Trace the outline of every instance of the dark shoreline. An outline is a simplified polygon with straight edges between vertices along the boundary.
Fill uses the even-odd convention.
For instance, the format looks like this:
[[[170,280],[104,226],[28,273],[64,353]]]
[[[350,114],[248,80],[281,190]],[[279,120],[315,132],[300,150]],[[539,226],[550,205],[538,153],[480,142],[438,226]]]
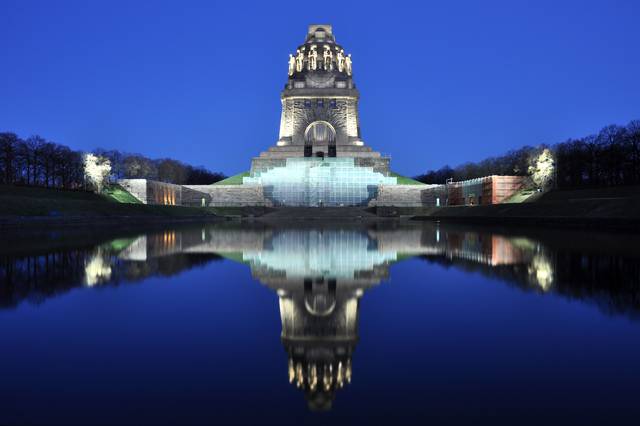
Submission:
[[[311,222],[352,223],[356,222],[373,223],[407,221],[437,221],[478,225],[538,228],[620,231],[636,233],[640,231],[640,186],[568,190],[553,190],[531,202],[473,206],[421,207],[299,207],[276,208],[260,207],[186,207],[117,203],[95,194],[89,193],[36,188],[0,186],[0,230],[4,232],[13,231],[66,229],[99,229],[137,230],[153,227],[163,227],[181,224],[206,223],[234,220],[284,224]]]
[[[321,208],[312,215],[303,215],[293,210],[294,215],[288,218],[282,215],[283,210],[277,215],[254,216],[250,215],[245,216],[235,215],[231,216],[219,215],[185,216],[172,217],[168,216],[83,216],[79,217],[69,216],[56,217],[36,216],[26,216],[0,217],[0,231],[16,231],[78,228],[88,229],[94,227],[124,230],[136,230],[163,227],[171,225],[203,223],[214,223],[228,221],[253,221],[266,223],[335,222],[353,223],[358,221],[363,222],[430,221],[478,225],[535,228],[558,228],[569,229],[640,232],[640,218],[592,217],[499,216],[419,214],[377,215],[362,208],[362,215],[356,215],[351,211],[344,215],[337,214]]]
[[[83,228],[94,227],[112,227],[120,229],[126,229],[135,227],[136,229],[176,224],[189,223],[196,223],[217,222],[233,219],[230,217],[213,215],[191,216],[157,216],[151,215],[147,216],[139,215],[134,216],[59,216],[55,217],[39,216],[22,216],[0,217],[0,230],[41,230],[44,228],[49,228],[62,229],[72,227],[79,227]]]
[[[450,223],[459,223],[479,225],[518,227],[538,228],[542,227],[547,228],[578,229],[587,230],[626,231],[640,232],[640,219],[624,218],[560,217],[509,217],[475,216],[458,216],[454,217],[450,216],[429,215],[427,216],[414,216],[410,220],[423,221],[440,221]]]

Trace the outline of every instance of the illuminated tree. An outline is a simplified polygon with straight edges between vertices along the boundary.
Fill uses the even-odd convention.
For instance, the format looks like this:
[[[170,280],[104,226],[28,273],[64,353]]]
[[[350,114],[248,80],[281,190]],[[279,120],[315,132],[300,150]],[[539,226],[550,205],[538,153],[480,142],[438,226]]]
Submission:
[[[84,167],[85,181],[89,187],[93,189],[95,192],[100,193],[107,182],[111,171],[111,165],[109,160],[105,157],[97,156],[91,153],[87,153],[84,157]]]
[[[551,149],[545,148],[538,156],[534,158],[532,162],[533,164],[529,166],[528,171],[533,181],[538,188],[544,189],[548,189],[553,182],[555,170],[555,162]]]

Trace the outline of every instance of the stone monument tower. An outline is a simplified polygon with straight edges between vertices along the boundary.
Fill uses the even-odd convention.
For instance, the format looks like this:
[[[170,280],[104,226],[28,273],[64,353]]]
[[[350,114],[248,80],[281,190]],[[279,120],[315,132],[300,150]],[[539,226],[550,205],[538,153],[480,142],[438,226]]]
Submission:
[[[359,94],[353,83],[351,57],[345,54],[344,49],[335,42],[330,25],[311,25],[304,44],[297,48],[295,57],[290,54],[289,78],[282,94],[282,111],[278,146],[295,144],[318,150],[325,148],[326,153],[335,156],[336,144],[361,146],[358,112],[357,106]]]
[[[378,185],[394,185],[398,180],[390,175],[388,158],[366,146],[361,138],[358,104],[360,96],[353,80],[353,65],[351,56],[336,42],[331,25],[310,25],[304,43],[298,46],[294,54],[289,54],[288,67],[288,78],[281,96],[282,109],[278,139],[276,145],[252,159],[251,176],[243,178],[243,183],[263,186],[265,196],[273,205],[296,206],[342,206],[365,205],[376,196]]]
[[[330,25],[310,25],[305,42],[297,48],[295,54],[289,54],[288,80],[281,94],[282,109],[279,134],[277,145],[253,160],[253,170],[264,170],[274,165],[284,164],[274,160],[289,157],[339,157],[343,156],[357,158],[356,165],[372,167],[377,171],[387,174],[389,160],[365,146],[361,138],[358,105],[360,95],[353,81],[353,68],[351,54],[347,54],[342,46],[337,44]]]

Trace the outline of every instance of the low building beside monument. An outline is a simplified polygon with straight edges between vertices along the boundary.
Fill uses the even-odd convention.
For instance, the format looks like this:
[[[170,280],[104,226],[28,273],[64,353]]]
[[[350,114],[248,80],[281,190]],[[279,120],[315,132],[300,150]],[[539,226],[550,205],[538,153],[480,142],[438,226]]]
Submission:
[[[267,205],[262,185],[178,185],[146,179],[121,179],[117,183],[130,193],[139,201],[144,204],[157,205],[176,205],[192,207],[232,207],[263,206]]]
[[[526,187],[528,178],[524,176],[500,176],[494,175],[458,182],[452,182],[446,186],[447,190],[447,205],[480,205],[499,204],[513,196],[513,195]]]
[[[127,191],[143,204],[160,205],[184,205],[182,197],[183,186],[179,185],[144,179],[122,179],[118,181],[119,185]]]

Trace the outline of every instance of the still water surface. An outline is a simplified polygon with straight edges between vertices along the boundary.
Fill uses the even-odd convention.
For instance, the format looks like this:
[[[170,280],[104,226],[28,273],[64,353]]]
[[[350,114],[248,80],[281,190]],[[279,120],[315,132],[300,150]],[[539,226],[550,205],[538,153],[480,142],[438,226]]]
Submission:
[[[640,407],[640,254],[636,248],[639,236],[593,232],[496,229],[432,223],[395,223],[370,226],[323,224],[285,226],[227,222],[219,224],[193,225],[142,232],[55,232],[4,236],[0,254],[0,424],[94,424],[235,423],[248,424],[437,423],[539,424],[543,422],[637,424]]]

